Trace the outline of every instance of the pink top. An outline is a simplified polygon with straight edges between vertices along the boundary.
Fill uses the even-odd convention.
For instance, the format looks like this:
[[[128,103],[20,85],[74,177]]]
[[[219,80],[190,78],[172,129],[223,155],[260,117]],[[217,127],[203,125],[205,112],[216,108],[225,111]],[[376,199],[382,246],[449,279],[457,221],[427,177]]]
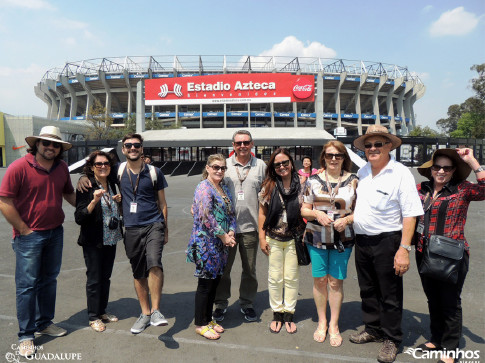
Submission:
[[[64,221],[64,213],[62,209],[63,194],[70,194],[74,192],[67,165],[63,160],[53,166],[49,172],[35,161],[34,155],[29,153],[23,157],[13,162],[8,168],[3,178],[0,188],[0,196],[13,199],[14,205],[18,212],[21,218],[27,225],[31,229],[35,231],[49,230],[60,226]],[[18,236],[19,232],[14,229],[14,236]]]
[[[312,175],[318,174],[318,170],[314,168],[312,169],[311,174],[309,173],[304,172],[304,169],[303,168],[298,171],[298,173],[299,175],[307,177],[307,178]]]

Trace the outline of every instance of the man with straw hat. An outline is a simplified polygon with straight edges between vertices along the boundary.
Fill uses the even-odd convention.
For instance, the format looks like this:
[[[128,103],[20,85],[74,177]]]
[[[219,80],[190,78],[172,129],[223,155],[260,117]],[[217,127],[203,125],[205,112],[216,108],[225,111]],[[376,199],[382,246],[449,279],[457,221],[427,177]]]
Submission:
[[[8,167],[0,187],[0,210],[6,219],[13,227],[13,239],[12,244],[16,257],[16,269],[15,274],[17,315],[19,326],[19,343],[18,348],[20,356],[29,357],[35,353],[34,334],[47,335],[56,337],[65,335],[68,331],[53,324],[55,307],[57,280],[62,260],[64,214],[62,208],[62,198],[75,207],[75,195],[67,165],[61,158],[62,152],[72,148],[71,144],[62,140],[59,128],[52,126],[46,126],[41,129],[39,136],[30,136],[25,139],[29,146],[27,155],[15,161]]]
[[[412,173],[389,153],[401,145],[401,140],[397,136],[390,134],[387,128],[381,125],[370,125],[365,134],[354,140],[354,146],[358,149],[364,151],[368,162],[358,171],[359,180],[356,205],[354,213],[354,230],[356,234],[355,260],[362,302],[362,309],[365,328],[362,332],[350,335],[350,341],[357,344],[372,342],[383,342],[377,358],[381,363],[393,362],[396,358],[398,347],[402,340],[401,326],[403,303],[403,284],[402,277],[409,269],[409,256],[411,241],[414,232],[416,216],[424,214]]]

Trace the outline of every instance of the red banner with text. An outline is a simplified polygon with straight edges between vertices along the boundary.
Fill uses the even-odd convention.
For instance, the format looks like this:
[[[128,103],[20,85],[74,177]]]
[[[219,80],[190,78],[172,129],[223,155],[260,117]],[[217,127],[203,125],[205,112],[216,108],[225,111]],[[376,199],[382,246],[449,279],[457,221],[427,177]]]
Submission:
[[[152,79],[145,81],[145,105],[156,105],[213,104],[236,103],[263,103],[314,102],[314,75],[295,75],[280,73],[271,73],[249,74],[243,73],[241,74],[230,74]]]

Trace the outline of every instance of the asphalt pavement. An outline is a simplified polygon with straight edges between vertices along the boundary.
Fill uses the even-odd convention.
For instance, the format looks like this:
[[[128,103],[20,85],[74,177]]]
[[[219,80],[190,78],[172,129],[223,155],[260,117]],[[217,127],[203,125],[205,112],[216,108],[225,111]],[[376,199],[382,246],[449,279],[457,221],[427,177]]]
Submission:
[[[151,326],[137,336],[129,331],[141,311],[134,291],[131,269],[126,257],[123,244],[119,244],[111,281],[109,311],[118,316],[119,322],[109,324],[106,332],[96,333],[88,327],[85,290],[86,272],[81,248],[76,243],[80,227],[74,223],[74,208],[65,203],[64,243],[63,262],[58,284],[55,322],[69,331],[68,335],[60,338],[42,337],[34,339],[39,352],[32,361],[135,362],[375,362],[380,343],[358,345],[348,342],[349,335],[362,329],[359,290],[352,254],[347,278],[344,283],[345,294],[339,325],[344,340],[342,346],[335,348],[330,346],[328,337],[324,343],[313,342],[313,334],[318,320],[312,294],[311,266],[300,267],[300,293],[295,315],[298,330],[297,334],[288,334],[284,329],[278,334],[273,334],[268,330],[272,315],[269,305],[267,286],[267,258],[262,252],[258,252],[257,271],[259,286],[255,306],[259,320],[251,323],[244,321],[237,302],[241,268],[238,256],[232,272],[232,295],[223,325],[226,330],[219,341],[210,341],[195,334],[193,325],[194,293],[197,284],[193,265],[185,262],[185,251],[192,226],[190,207],[195,187],[200,180],[199,176],[176,176],[167,178],[169,186],[166,192],[169,217],[169,241],[164,250],[163,259],[165,274],[161,311],[169,322],[168,326],[160,327]],[[485,268],[484,227],[485,203],[474,202],[470,206],[465,234],[471,246],[470,268],[462,294],[463,316],[463,336],[460,347],[469,357],[477,350],[480,358],[464,358],[463,362],[485,361]],[[16,317],[14,272],[15,268],[15,256],[11,246],[11,227],[0,214],[0,233],[3,252],[0,256],[0,362],[29,362],[24,358],[16,355],[18,325]],[[404,277],[404,304],[403,325],[404,339],[397,358],[397,362],[432,362],[437,360],[427,360],[413,357],[411,349],[429,339],[429,321],[427,304],[415,265],[414,250],[411,254],[411,269]],[[72,175],[73,184],[77,182],[79,175]],[[417,182],[423,179],[413,170]],[[7,169],[0,168],[0,179]]]

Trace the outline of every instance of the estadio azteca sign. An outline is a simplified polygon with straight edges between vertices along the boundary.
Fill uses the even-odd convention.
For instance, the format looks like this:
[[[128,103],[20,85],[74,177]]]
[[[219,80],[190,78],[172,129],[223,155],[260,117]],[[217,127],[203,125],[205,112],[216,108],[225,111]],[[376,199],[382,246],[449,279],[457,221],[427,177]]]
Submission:
[[[259,103],[314,102],[314,76],[308,75],[298,75],[271,73],[252,74],[227,74],[204,76],[180,77],[145,80],[145,105],[206,104],[237,103]]]

